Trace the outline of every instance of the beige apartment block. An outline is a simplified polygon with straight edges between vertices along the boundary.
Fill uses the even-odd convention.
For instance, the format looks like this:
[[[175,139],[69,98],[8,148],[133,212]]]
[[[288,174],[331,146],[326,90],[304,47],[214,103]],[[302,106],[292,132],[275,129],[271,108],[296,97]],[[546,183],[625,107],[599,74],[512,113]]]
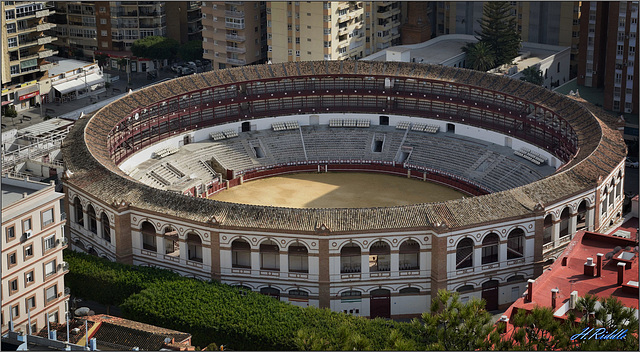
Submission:
[[[400,44],[401,2],[394,1],[382,2],[364,2],[360,1],[322,2],[288,1],[290,2],[267,2],[267,24],[268,58],[273,62],[320,60],[355,60],[391,46]]]
[[[54,13],[48,3],[43,1],[36,2],[30,1],[1,1],[0,5],[1,21],[0,44],[2,87],[2,109],[3,115],[6,108],[12,107],[19,111],[33,107],[36,103],[40,103],[40,89],[38,82],[53,65],[46,59],[57,53],[48,45],[57,38],[50,36],[46,33],[56,25],[47,22],[47,17]]]
[[[60,322],[64,321],[68,305],[68,292],[65,292],[64,276],[68,269],[67,263],[63,261],[63,249],[67,247],[67,242],[63,234],[63,227],[66,221],[61,211],[61,200],[64,195],[55,191],[55,185],[32,181],[27,178],[21,179],[2,177],[2,184],[2,319],[1,326],[3,334],[9,331],[11,321],[15,330],[28,331],[29,315],[31,323],[31,331],[35,332],[46,326],[47,317],[52,322]]]
[[[211,60],[213,69],[220,69],[264,62],[266,58],[266,34],[265,30],[266,20],[264,2],[220,1],[202,2],[202,15],[203,58]]]

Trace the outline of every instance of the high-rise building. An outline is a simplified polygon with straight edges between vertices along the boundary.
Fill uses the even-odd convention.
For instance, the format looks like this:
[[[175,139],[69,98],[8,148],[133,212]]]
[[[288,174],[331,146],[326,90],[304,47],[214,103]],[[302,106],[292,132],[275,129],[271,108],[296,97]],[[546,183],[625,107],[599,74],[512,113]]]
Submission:
[[[267,2],[267,23],[268,59],[273,62],[358,59],[391,46],[400,44],[401,2],[395,1],[361,2],[363,1],[323,2],[310,2],[291,1],[287,2]]]
[[[580,2],[564,1],[559,2],[539,1],[530,2],[511,2],[513,8],[511,13],[516,17],[517,25],[517,30],[520,34],[523,42],[528,42],[571,47],[571,56],[572,76],[576,76],[577,68],[578,45],[580,37]],[[456,1],[435,2],[431,9],[435,14],[432,29],[436,35],[449,34],[468,34],[475,35],[482,31],[479,22],[482,18],[484,2]]]
[[[165,3],[166,11],[169,15],[167,18],[167,36],[176,40],[182,44],[193,40],[202,41],[202,15],[201,11],[202,1],[170,1]]]
[[[47,17],[54,12],[44,1],[35,2],[31,1],[1,1],[0,6],[2,15],[0,40],[2,88],[2,108],[3,114],[6,107],[13,106],[17,111],[29,108],[40,102],[39,81],[53,65],[46,59],[56,53],[48,44],[57,39],[46,34],[49,29],[54,28],[56,24],[48,23]]]
[[[638,113],[638,107],[638,53],[637,49],[638,17],[638,2],[582,2],[582,10],[583,18],[580,24],[580,32],[585,33],[581,41],[578,59],[578,85],[589,87],[604,87],[604,100],[603,107],[609,110],[626,113]]]
[[[148,1],[121,1],[117,2],[101,1],[57,1],[56,6],[56,15],[51,20],[58,24],[56,34],[58,39],[55,43],[62,54],[65,50],[69,56],[78,56],[80,50],[84,56],[91,57],[95,51],[130,51],[132,45],[135,40],[149,36],[165,36],[167,32],[167,19],[164,2]],[[172,16],[173,20],[178,20],[178,16]]]
[[[46,317],[52,322],[63,322],[67,309],[68,294],[65,290],[64,276],[68,269],[67,263],[63,261],[63,250],[67,245],[67,241],[63,235],[63,227],[66,221],[61,211],[61,200],[64,195],[55,191],[55,185],[32,181],[27,178],[21,179],[2,177],[2,186],[2,335],[10,330],[10,323],[17,330],[28,332],[30,323],[31,332],[35,333],[46,326]]]
[[[266,59],[266,10],[264,2],[252,1],[214,1],[202,3],[202,21],[203,29],[202,34],[203,40],[204,58],[212,61],[213,69],[219,69],[258,63],[264,63]]]

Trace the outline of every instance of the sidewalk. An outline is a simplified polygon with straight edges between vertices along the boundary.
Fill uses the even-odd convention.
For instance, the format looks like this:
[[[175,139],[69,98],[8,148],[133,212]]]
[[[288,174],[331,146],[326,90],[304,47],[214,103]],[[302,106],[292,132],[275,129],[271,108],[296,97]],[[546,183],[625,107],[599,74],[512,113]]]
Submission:
[[[86,115],[96,110],[105,104],[98,104],[108,98],[116,98],[125,94],[130,89],[135,90],[147,85],[153,84],[162,80],[176,77],[176,74],[170,71],[160,71],[157,78],[152,80],[147,80],[147,72],[131,73],[131,83],[127,83],[127,73],[115,70],[109,70],[105,69],[104,72],[113,75],[119,75],[120,79],[112,84],[105,92],[98,94],[94,97],[86,97],[65,103],[55,103],[55,102],[43,104],[42,109],[43,115],[48,115],[52,117],[58,117],[78,111],[74,119],[77,119],[82,110]],[[44,121],[40,108],[31,108],[31,109],[20,111],[15,119],[3,116],[1,121],[3,125],[2,130],[18,129],[22,129]],[[50,109],[48,113],[46,109]]]

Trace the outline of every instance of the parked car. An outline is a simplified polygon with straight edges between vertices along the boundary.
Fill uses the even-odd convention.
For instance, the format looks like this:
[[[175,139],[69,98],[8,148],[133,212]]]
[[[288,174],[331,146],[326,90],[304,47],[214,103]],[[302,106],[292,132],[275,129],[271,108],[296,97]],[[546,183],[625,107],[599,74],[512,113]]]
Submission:
[[[179,72],[181,69],[181,65],[177,63],[175,63],[171,65],[171,71],[173,71],[175,73],[179,73]]]
[[[197,67],[196,63],[191,61],[189,62],[188,62],[185,64],[186,66],[191,68],[195,70]]]
[[[631,168],[638,168],[639,166],[639,162],[637,161],[635,161],[629,157],[627,157],[625,161],[625,166]]]
[[[181,76],[183,76],[195,73],[196,71],[190,67],[183,67],[179,74]]]
[[[195,63],[197,67],[202,67],[203,65],[203,64],[200,60],[196,60]]]

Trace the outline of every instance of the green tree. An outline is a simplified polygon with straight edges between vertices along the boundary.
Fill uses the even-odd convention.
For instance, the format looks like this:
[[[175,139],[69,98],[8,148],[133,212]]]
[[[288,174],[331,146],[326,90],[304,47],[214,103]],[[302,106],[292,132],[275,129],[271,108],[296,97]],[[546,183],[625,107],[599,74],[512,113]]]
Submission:
[[[98,62],[99,66],[103,66],[107,65],[107,62],[109,58],[109,56],[105,54],[98,54],[96,55],[95,56],[95,60]]]
[[[540,70],[535,66],[529,66],[522,71],[523,77],[520,77],[521,80],[532,83],[533,84],[541,86],[544,82],[542,71]]]
[[[479,41],[488,44],[495,54],[496,66],[511,62],[519,54],[521,38],[517,30],[517,24],[515,16],[512,13],[513,8],[509,2],[497,2],[491,1],[484,3],[483,10],[483,18],[479,20],[481,31],[476,33]]]
[[[466,54],[466,62],[467,68],[469,68],[480,71],[487,71],[495,67],[496,67],[496,61],[495,54],[493,50],[487,43],[483,42],[479,42],[477,43],[469,43],[463,47],[463,50]]]
[[[175,58],[180,44],[175,39],[160,36],[149,36],[137,40],[132,44],[131,50],[134,56],[155,60],[171,60]]]
[[[423,323],[422,328],[423,336],[427,341],[427,350],[469,350],[486,349],[488,345],[488,336],[493,328],[491,324],[491,316],[485,309],[485,302],[474,298],[465,303],[460,302],[458,293],[440,290],[431,303],[431,313],[425,312],[422,316]],[[414,319],[414,324],[419,323]]]
[[[203,56],[203,48],[202,41],[189,41],[179,47],[178,54],[181,59],[185,61],[190,61],[201,60]]]

